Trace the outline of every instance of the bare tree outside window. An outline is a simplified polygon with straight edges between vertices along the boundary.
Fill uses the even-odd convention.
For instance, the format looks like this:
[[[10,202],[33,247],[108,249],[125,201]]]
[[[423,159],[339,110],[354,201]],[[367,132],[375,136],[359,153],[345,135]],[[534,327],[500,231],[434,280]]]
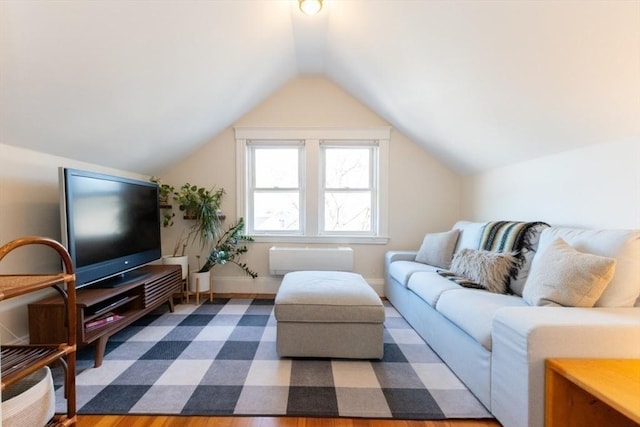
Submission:
[[[298,165],[299,153],[299,147],[255,147],[253,151],[253,176],[255,181],[253,187],[253,229],[257,231],[300,231],[300,206],[299,169]]]
[[[324,218],[323,231],[328,232],[370,232],[372,227],[371,213],[372,195],[372,180],[371,167],[372,151],[371,147],[324,147]]]

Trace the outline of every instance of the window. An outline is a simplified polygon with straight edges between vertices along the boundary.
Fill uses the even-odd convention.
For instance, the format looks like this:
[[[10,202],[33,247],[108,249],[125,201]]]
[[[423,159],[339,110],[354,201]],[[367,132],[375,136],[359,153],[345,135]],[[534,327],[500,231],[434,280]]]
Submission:
[[[375,230],[374,215],[376,203],[376,184],[374,175],[377,147],[368,142],[362,147],[348,145],[342,145],[338,142],[321,143],[321,169],[322,173],[321,206],[321,233],[326,234],[339,233],[370,234]]]
[[[247,233],[259,241],[374,243],[386,243],[386,203],[387,159],[389,128],[339,130],[335,129],[269,129],[237,128],[238,211],[245,217]]]
[[[300,233],[304,222],[301,217],[303,203],[302,199],[303,189],[301,167],[304,152],[302,144],[292,145],[287,143],[262,145],[258,143],[248,145],[248,154],[249,176],[247,192],[247,229],[252,233]]]

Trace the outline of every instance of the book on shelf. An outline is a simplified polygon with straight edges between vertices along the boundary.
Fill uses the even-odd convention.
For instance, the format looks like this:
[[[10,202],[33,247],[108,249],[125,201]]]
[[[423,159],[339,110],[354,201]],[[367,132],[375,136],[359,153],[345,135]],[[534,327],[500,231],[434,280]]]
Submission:
[[[94,329],[99,327],[116,321],[121,319],[125,317],[125,316],[110,312],[101,317],[92,320],[85,323],[85,329],[89,330]]]

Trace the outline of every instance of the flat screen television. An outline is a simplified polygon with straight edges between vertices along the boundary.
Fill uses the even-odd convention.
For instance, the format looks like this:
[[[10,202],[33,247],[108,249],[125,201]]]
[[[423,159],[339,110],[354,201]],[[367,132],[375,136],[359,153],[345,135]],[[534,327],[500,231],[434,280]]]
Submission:
[[[127,284],[134,280],[140,280],[143,274],[135,269],[161,257],[160,218],[157,184],[128,178],[60,167],[59,174],[61,224],[62,241],[70,253],[76,272],[76,288],[91,285],[97,287],[112,287]]]

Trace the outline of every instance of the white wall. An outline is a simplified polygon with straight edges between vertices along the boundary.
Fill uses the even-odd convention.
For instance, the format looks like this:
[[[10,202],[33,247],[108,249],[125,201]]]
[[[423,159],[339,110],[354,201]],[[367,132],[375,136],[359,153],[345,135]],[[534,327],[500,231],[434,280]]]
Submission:
[[[515,164],[464,178],[462,190],[463,216],[475,220],[541,220],[553,225],[562,225],[593,228],[640,228],[640,137],[629,140],[601,144]]]
[[[380,288],[382,284],[384,251],[395,248],[417,248],[424,232],[449,228],[459,216],[460,178],[431,157],[402,134],[393,130],[390,147],[390,220],[388,245],[355,245],[355,268]],[[0,244],[25,235],[41,235],[60,240],[58,185],[58,167],[63,166],[146,179],[133,172],[112,169],[6,145],[0,143]],[[359,127],[389,125],[342,90],[323,78],[308,78],[293,81],[239,121],[238,126],[294,126]],[[217,186],[225,188],[227,193],[224,209],[229,221],[235,219],[235,142],[231,126],[187,159],[161,174],[164,182],[179,185],[187,181],[204,186]],[[253,282],[238,269],[217,266],[213,271],[216,290],[226,292],[274,292],[280,279],[268,276],[268,244],[254,244],[247,258],[250,266],[262,276]],[[28,333],[27,304],[48,295],[43,292],[0,302],[0,342],[9,343],[24,340]],[[24,248],[4,258],[0,265],[0,273],[37,273],[60,270],[55,252],[46,248]],[[163,245],[166,253],[170,251],[172,236],[179,228],[175,227],[163,233]],[[192,266],[196,265],[195,250],[191,254]]]
[[[392,249],[418,248],[425,232],[447,229],[460,217],[460,177],[435,160],[416,144],[394,129],[390,143],[389,194],[389,243],[385,245],[353,245],[356,271],[362,274],[379,290],[383,283],[383,258],[386,251]],[[347,127],[388,126],[390,125],[326,78],[309,78],[294,79],[253,110],[237,121],[233,126],[252,127]],[[233,128],[229,127],[192,156],[160,174],[163,182],[178,186],[187,181],[205,187],[215,186],[225,188],[227,195],[222,207],[229,223],[236,217],[235,146]],[[213,270],[214,290],[218,292],[246,292],[269,293],[275,292],[280,278],[268,276],[268,248],[274,244],[253,242],[246,258],[250,267],[260,273],[258,279],[252,280],[233,266],[216,266]],[[180,227],[180,219],[176,219],[176,227],[165,230],[164,249],[169,253],[173,237]],[[195,267],[197,250],[191,250],[191,266]]]
[[[640,139],[614,142],[561,153],[462,178],[450,171],[405,136],[394,130],[391,137],[390,150],[389,241],[388,245],[355,245],[355,270],[379,287],[383,279],[383,257],[386,250],[418,248],[424,232],[448,229],[458,219],[486,220],[501,219],[542,220],[552,224],[604,228],[640,228]],[[59,239],[59,212],[57,167],[64,166],[143,178],[132,172],[120,171],[0,144],[0,244],[21,236],[37,234]],[[237,122],[236,126],[303,126],[348,127],[387,126],[388,124],[334,84],[323,78],[301,78],[291,82]],[[229,127],[187,159],[160,174],[165,182],[178,185],[188,181],[199,185],[224,187],[228,193],[223,207],[229,221],[236,217],[235,156],[233,128]],[[253,281],[231,266],[216,266],[213,272],[215,289],[219,292],[274,292],[280,279],[268,276],[268,244],[253,244],[247,258],[250,267],[259,272],[260,277]],[[9,343],[27,335],[27,303],[42,296],[34,295],[0,302],[0,341]],[[59,267],[56,257],[48,248],[22,250],[0,261],[0,273],[18,272],[31,273],[43,272]],[[176,228],[164,231],[163,243],[166,253],[170,249]],[[191,261],[195,268],[195,249]]]
[[[115,170],[2,144],[0,144],[0,245],[19,237],[30,235],[38,235],[60,240],[59,192],[58,187],[58,167],[62,166],[141,178],[141,176],[128,172]],[[7,256],[0,263],[0,273],[40,273],[60,271],[59,259],[53,250],[43,247],[19,248]],[[48,295],[45,291],[0,302],[0,342],[7,343],[25,339],[28,333],[27,304]]]

